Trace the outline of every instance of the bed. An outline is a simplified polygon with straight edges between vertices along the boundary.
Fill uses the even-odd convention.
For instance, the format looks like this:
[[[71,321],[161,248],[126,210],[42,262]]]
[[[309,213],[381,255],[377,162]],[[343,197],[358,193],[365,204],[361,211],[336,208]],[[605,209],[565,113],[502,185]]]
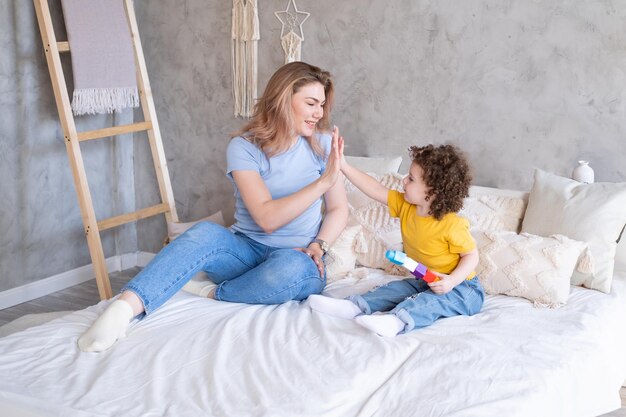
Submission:
[[[508,295],[488,294],[482,311],[475,316],[444,319],[427,328],[393,338],[382,338],[350,321],[313,313],[306,302],[289,302],[275,307],[216,302],[180,292],[151,316],[131,323],[128,336],[107,351],[97,354],[80,353],[75,340],[111,301],[106,301],[0,339],[0,416],[362,416],[597,416],[621,407],[619,391],[626,374],[626,272],[617,269],[611,274],[608,292],[571,284],[567,275],[565,302],[559,302],[559,291],[552,291],[552,306],[536,294]],[[369,231],[355,217],[335,246],[333,278],[324,291],[327,296],[340,297],[364,292],[387,281],[400,278],[396,269],[367,265],[375,257],[376,245],[394,247],[395,228],[373,222]],[[474,187],[473,201],[511,217],[513,212],[529,213],[535,185],[530,195]],[[520,226],[487,212],[492,229]],[[354,194],[350,195],[353,212],[379,209],[366,202],[358,208]],[[339,257],[341,246],[351,248],[355,263],[345,262],[349,255]],[[510,290],[490,286],[492,292]],[[623,259],[623,241],[617,259]],[[521,209],[513,199],[522,199]]]

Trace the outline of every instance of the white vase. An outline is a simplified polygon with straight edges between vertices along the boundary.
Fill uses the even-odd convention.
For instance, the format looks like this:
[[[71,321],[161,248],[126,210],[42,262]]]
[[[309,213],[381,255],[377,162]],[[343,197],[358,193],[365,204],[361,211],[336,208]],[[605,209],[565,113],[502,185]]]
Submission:
[[[584,183],[594,183],[594,171],[589,165],[589,161],[580,160],[578,162],[578,166],[575,167],[572,173],[572,179]]]

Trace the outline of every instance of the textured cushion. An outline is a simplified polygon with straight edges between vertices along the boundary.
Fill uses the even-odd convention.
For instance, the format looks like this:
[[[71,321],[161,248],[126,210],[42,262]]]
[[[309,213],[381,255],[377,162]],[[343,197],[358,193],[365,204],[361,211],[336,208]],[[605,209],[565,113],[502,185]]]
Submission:
[[[193,226],[198,223],[204,221],[210,221],[218,224],[224,226],[225,224],[222,213],[223,212],[219,211],[211,215],[196,221],[184,223],[180,223],[168,222],[167,226],[168,228],[168,236],[170,242]]]
[[[351,215],[351,219],[361,226],[360,232],[357,236],[355,245],[355,249],[357,253],[357,263],[360,265],[373,268],[388,269],[393,265],[385,258],[385,252],[390,249],[403,251],[401,231],[399,219],[390,217],[387,206],[377,203],[354,211]]]
[[[473,186],[470,189],[470,196],[465,199],[463,209],[458,213],[469,220],[472,230],[510,231],[519,232],[526,207],[527,193],[509,190],[499,190],[492,188]]]
[[[525,298],[534,302],[534,306],[557,307],[567,302],[570,289],[570,278],[581,254],[587,248],[585,243],[572,240],[562,235],[543,237],[524,233],[518,234],[508,231],[474,231],[473,235],[476,241],[480,256],[480,260],[476,271],[486,292],[490,294],[500,294]]]
[[[380,174],[393,173],[397,173],[402,162],[402,156],[388,157],[365,157],[345,156],[346,162],[362,171]]]
[[[616,249],[616,242],[626,222],[626,183],[600,183],[586,184],[539,170],[536,170],[521,231],[543,236],[562,234],[576,240],[587,242],[591,255],[591,261],[587,273],[575,272],[572,277],[572,284],[599,290],[608,293],[611,287]]]
[[[389,249],[402,250],[402,240],[399,219],[390,217],[387,205],[377,202],[364,195],[350,183],[346,181],[350,213],[348,225],[360,225],[360,230],[356,237],[355,248],[357,255],[357,264],[368,267],[384,269],[389,273],[395,274],[400,273],[399,269],[394,267],[385,257],[385,252]],[[391,189],[402,191],[402,181],[403,175],[392,173],[381,175],[370,173],[371,176],[375,178],[384,186]]]
[[[355,249],[355,238],[361,229],[360,225],[347,226],[342,233],[330,247],[325,259],[326,269],[327,283],[333,282],[341,278],[347,273],[354,269],[357,256]]]

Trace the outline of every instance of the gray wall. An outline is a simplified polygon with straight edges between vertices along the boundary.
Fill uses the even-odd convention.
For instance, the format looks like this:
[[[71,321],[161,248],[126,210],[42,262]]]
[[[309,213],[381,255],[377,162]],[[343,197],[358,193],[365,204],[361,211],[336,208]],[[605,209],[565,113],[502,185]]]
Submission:
[[[303,60],[327,68],[335,75],[337,98],[333,119],[348,142],[348,155],[404,155],[411,144],[453,142],[466,150],[474,167],[476,184],[529,190],[533,166],[568,176],[577,159],[590,159],[598,181],[626,181],[626,166],[620,161],[626,153],[624,99],[626,56],[626,6],[622,2],[549,0],[530,2],[504,0],[466,1],[312,1],[298,0],[298,9],[312,13],[304,25]],[[74,191],[31,2],[0,0],[0,172],[3,178],[0,205],[0,291],[90,263]],[[232,191],[225,175],[225,149],[230,135],[243,121],[232,116],[230,61],[230,1],[183,0],[163,2],[136,0],[136,9],[180,220],[193,220],[221,209],[232,217]],[[102,212],[114,212],[122,207],[142,207],[155,203],[155,184],[144,138],[136,137],[130,150],[127,141],[94,145],[95,166],[106,167],[105,179],[90,178],[96,205]],[[262,40],[259,45],[259,82],[262,87],[272,73],[284,61],[279,41],[280,23],[272,12],[285,9],[287,1],[259,1]],[[107,256],[139,249],[153,252],[159,250],[166,229],[161,218],[139,222],[138,228],[105,235]],[[104,116],[97,123],[120,123]],[[119,167],[128,175],[114,177]]]
[[[408,169],[407,148],[413,144],[452,142],[466,150],[474,167],[476,184],[529,190],[534,166],[568,176],[578,159],[590,159],[599,181],[626,181],[626,168],[620,162],[625,150],[624,89],[626,61],[626,5],[604,1],[543,1],[539,2],[487,1],[302,1],[297,2],[299,9],[312,14],[304,24],[303,60],[327,68],[336,76],[337,100],[333,118],[347,141],[346,153],[356,155],[405,155],[404,170]],[[144,42],[180,214],[185,221],[222,209],[231,214],[230,186],[223,174],[225,168],[224,153],[230,133],[242,123],[232,118],[229,41],[231,2],[186,1],[137,3],[139,23]],[[284,62],[279,39],[281,24],[272,13],[285,9],[286,1],[260,1],[259,85],[264,86],[271,73]],[[142,244],[156,240],[141,238]]]
[[[83,231],[81,218],[49,76],[32,2],[0,0],[0,252],[0,291],[26,284],[91,263]],[[114,141],[96,142],[83,145],[84,157],[97,215],[102,218],[135,206],[132,169],[132,141],[120,147]],[[135,226],[128,226],[121,230],[103,234],[103,243],[106,256],[133,251],[137,248]],[[114,116],[97,116],[88,121],[81,119],[77,120],[78,131],[132,122],[132,111]],[[54,22],[60,22],[60,7],[55,3],[52,11]],[[60,40],[67,39],[61,29],[57,35]],[[64,67],[68,68],[69,60],[64,59]],[[128,174],[119,177],[120,172]]]

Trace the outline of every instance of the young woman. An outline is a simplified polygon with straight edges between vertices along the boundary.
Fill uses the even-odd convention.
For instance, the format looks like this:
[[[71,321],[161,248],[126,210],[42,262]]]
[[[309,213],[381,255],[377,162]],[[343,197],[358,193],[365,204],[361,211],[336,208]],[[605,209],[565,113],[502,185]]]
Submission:
[[[131,318],[143,313],[149,314],[169,299],[187,283],[187,290],[216,300],[257,304],[277,304],[292,300],[304,300],[311,294],[320,293],[325,284],[323,257],[328,247],[339,235],[346,225],[348,214],[347,197],[340,176],[340,163],[338,149],[338,129],[334,128],[332,135],[320,133],[328,130],[334,90],[331,75],[317,67],[301,62],[295,62],[283,66],[271,77],[250,121],[229,144],[227,154],[227,175],[233,184],[236,202],[235,223],[230,229],[208,222],[199,223],[161,250],[149,264],[125,286],[120,295],[78,340],[79,348],[84,351],[103,351],[113,345],[118,338],[124,335]],[[212,281],[204,283],[188,282],[198,271],[205,271]],[[322,218],[322,198],[324,202],[324,214]]]

